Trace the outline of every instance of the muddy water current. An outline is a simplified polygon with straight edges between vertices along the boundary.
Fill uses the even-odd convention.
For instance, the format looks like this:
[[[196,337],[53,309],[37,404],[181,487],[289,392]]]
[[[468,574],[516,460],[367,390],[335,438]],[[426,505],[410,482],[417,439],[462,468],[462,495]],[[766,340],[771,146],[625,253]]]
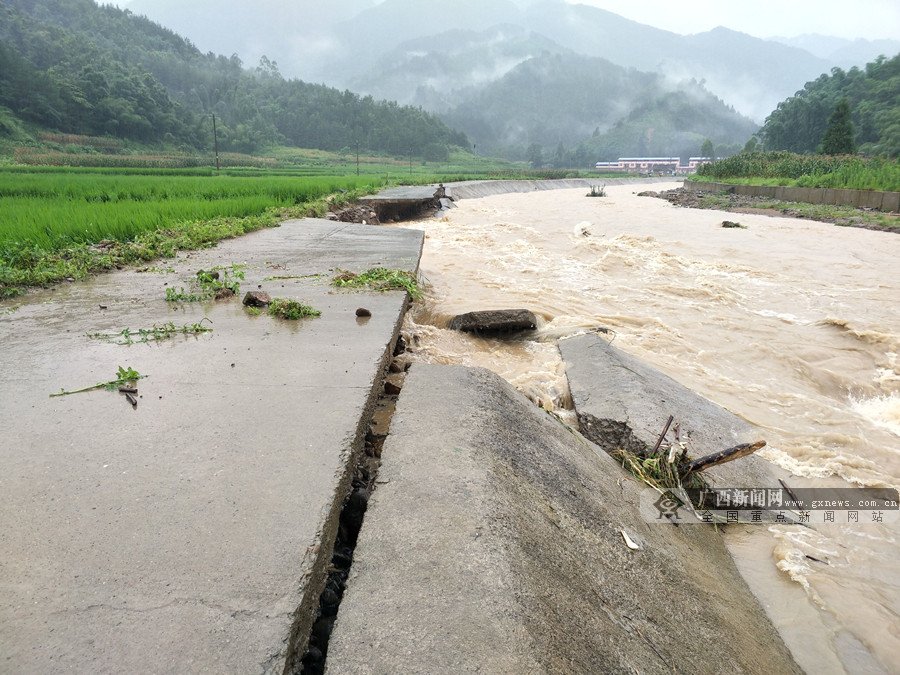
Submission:
[[[417,360],[483,366],[501,374],[529,398],[575,422],[556,339],[602,326],[616,345],[757,426],[768,444],[761,455],[783,470],[793,488],[844,485],[900,487],[900,239],[898,235],[794,219],[678,208],[660,199],[636,196],[642,185],[607,186],[607,198],[587,198],[585,188],[500,195],[460,201],[447,217],[402,225],[427,232],[421,270],[428,289],[405,322]],[[849,524],[839,514],[834,524],[729,527],[726,537],[740,567],[802,667],[812,673],[899,673],[900,665],[900,526],[897,522]],[[535,338],[507,341],[482,339],[446,329],[450,317],[468,310],[529,307],[544,319]],[[722,220],[739,221],[744,228],[721,228]],[[656,190],[678,186],[674,183],[649,186]]]

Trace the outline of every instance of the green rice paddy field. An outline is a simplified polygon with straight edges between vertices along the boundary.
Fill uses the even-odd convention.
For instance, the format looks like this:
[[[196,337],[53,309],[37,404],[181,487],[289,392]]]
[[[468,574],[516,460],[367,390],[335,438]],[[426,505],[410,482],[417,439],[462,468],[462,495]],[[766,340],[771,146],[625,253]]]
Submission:
[[[324,211],[325,197],[336,194],[339,201],[375,190],[385,184],[385,176],[326,176],[294,175],[286,171],[237,171],[219,174],[208,170],[115,170],[45,167],[0,167],[0,298],[20,294],[25,286],[45,284],[68,278],[83,278],[91,273],[131,263],[173,255],[174,251],[211,245],[220,239],[278,224],[282,219]],[[105,240],[116,243],[97,251],[91,246]]]
[[[207,220],[220,217],[237,218],[260,215],[270,208],[302,205],[341,191],[354,191],[381,183],[377,177],[303,177],[262,173],[255,175],[206,175],[174,171],[145,174],[133,173],[104,173],[88,171],[28,171],[0,169],[0,259],[7,258],[12,249],[39,248],[51,253],[73,245],[95,243],[103,239],[130,241],[142,233],[168,227],[180,221]]]

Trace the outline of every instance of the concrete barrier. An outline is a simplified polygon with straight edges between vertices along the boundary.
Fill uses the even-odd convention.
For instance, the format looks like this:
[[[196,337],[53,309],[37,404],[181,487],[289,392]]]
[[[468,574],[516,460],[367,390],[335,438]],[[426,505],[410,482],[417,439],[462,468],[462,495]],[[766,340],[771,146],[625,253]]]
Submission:
[[[794,201],[821,204],[842,205],[869,208],[889,212],[900,212],[900,192],[892,192],[842,189],[807,188],[780,186],[760,186],[700,181],[685,181],[684,186],[686,190],[709,192],[723,192],[751,196],[761,196],[786,201]]]
[[[884,194],[882,204],[882,211],[900,212],[900,192],[888,192]]]

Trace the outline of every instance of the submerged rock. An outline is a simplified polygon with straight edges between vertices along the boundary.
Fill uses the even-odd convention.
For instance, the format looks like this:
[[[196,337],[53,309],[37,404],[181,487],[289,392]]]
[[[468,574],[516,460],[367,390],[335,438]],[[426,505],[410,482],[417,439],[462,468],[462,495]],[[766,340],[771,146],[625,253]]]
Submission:
[[[271,298],[269,294],[263,291],[248,291],[242,301],[243,305],[255,307],[264,307],[271,303]]]
[[[537,326],[537,316],[528,309],[508,309],[506,310],[496,310],[476,311],[458,315],[451,320],[449,327],[453,330],[459,330],[465,332],[490,333],[508,332],[526,330],[534,330]]]

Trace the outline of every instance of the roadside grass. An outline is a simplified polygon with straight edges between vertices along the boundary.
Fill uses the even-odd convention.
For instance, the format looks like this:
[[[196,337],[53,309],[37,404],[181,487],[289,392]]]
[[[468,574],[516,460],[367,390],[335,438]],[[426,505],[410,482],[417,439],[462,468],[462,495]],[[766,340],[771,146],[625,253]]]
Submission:
[[[785,216],[831,223],[841,226],[869,227],[889,231],[900,231],[900,219],[895,215],[879,211],[855,208],[851,206],[818,204],[802,202],[790,202],[772,199],[753,198],[751,209],[778,211]],[[728,211],[735,211],[737,197],[723,192],[714,194],[705,194],[699,199],[698,208]]]
[[[400,290],[406,290],[412,299],[419,299],[422,295],[422,291],[419,287],[416,275],[406,270],[397,270],[378,267],[359,274],[341,270],[337,270],[338,274],[332,281],[332,285],[342,288],[364,288],[377,291]]]
[[[36,245],[6,246],[0,249],[0,297],[10,297],[22,294],[26,286],[41,286],[65,280],[81,280],[93,274],[160,258],[173,258],[178,251],[202,249],[215,245],[218,241],[239,236],[266,227],[276,227],[285,217],[285,209],[268,209],[264,214],[240,218],[219,217],[204,221],[184,221],[171,224],[167,227],[141,234],[128,241],[104,240],[104,247],[81,243],[49,251]]]
[[[4,203],[0,222],[0,299],[22,294],[27,286],[41,286],[65,280],[81,280],[92,274],[159,259],[174,257],[178,251],[202,249],[215,245],[219,241],[277,225],[289,218],[317,217],[383,187],[379,177],[318,177],[310,179],[283,176],[242,178],[203,176],[167,171],[159,175],[109,174],[95,170],[68,170],[20,171],[21,167],[0,168],[0,198]]]
[[[317,317],[321,315],[321,311],[295,300],[279,298],[273,298],[267,310],[270,315],[287,320],[296,320],[307,317]]]

